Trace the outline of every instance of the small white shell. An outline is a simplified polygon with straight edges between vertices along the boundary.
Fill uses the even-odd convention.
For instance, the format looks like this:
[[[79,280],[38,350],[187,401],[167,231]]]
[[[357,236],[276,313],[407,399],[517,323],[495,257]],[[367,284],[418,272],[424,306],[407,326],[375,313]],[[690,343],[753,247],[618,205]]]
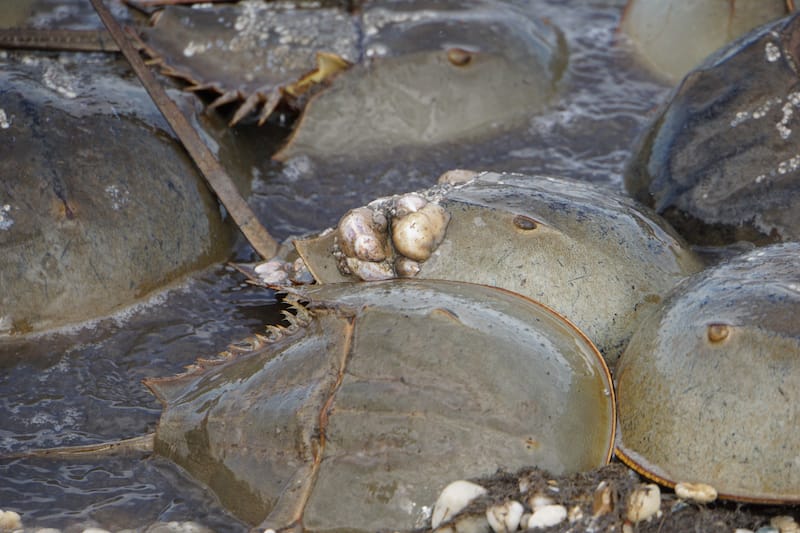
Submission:
[[[552,504],[554,505],[544,505],[537,509],[531,516],[527,524],[527,528],[532,529],[551,527],[558,524],[567,518],[567,509],[562,505]]]
[[[507,533],[515,531],[519,528],[521,518],[524,512],[524,508],[521,503],[512,500],[501,504],[491,506],[486,509],[486,518],[490,526],[495,533]]]
[[[679,498],[693,501],[699,503],[709,503],[715,501],[717,498],[717,492],[715,488],[710,485],[702,483],[696,483],[683,482],[675,484],[675,493]]]
[[[598,517],[610,513],[614,508],[614,493],[610,484],[606,480],[602,480],[598,485],[594,492],[592,509],[593,517]]]
[[[446,229],[450,216],[444,208],[434,203],[429,203],[418,211],[410,213],[403,217],[394,218],[392,222],[392,241],[398,253],[417,261],[426,261],[444,238]]]
[[[770,521],[771,526],[779,529],[780,533],[800,533],[800,527],[793,517],[786,515],[781,515],[773,517]]]
[[[13,531],[22,528],[21,518],[19,514],[13,511],[6,511],[0,510],[0,531]]]
[[[448,520],[465,508],[471,501],[480,496],[487,493],[487,490],[479,485],[468,481],[460,480],[451,483],[443,489],[436,502],[433,509],[431,522],[432,528],[436,528],[443,522]]]
[[[552,498],[539,492],[533,495],[529,498],[528,503],[529,507],[534,511],[542,507],[547,505],[551,505],[555,504],[555,500]]]
[[[628,501],[627,516],[628,520],[634,523],[651,518],[660,510],[661,500],[660,490],[657,484],[646,484],[638,486],[630,495]]]

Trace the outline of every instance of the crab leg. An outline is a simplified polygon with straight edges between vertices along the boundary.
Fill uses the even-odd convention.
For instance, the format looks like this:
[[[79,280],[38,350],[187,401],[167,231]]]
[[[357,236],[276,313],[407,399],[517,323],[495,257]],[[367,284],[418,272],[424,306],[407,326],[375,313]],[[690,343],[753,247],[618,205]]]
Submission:
[[[163,88],[156,80],[107,8],[101,0],[91,0],[92,4],[106,27],[122,51],[132,68],[147,90],[149,94],[204,176],[209,186],[229,212],[239,228],[258,254],[265,258],[271,258],[277,253],[278,243],[260,223],[249,206],[241,196],[230,178],[200,137]]]

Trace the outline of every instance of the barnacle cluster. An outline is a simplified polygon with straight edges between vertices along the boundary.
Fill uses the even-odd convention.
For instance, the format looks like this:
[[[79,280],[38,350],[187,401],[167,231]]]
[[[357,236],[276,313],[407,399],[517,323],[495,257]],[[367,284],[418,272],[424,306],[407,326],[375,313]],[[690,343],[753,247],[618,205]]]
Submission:
[[[339,270],[346,275],[351,275],[366,281],[388,279],[399,277],[412,277],[420,271],[420,263],[428,259],[444,238],[450,215],[439,202],[447,186],[440,186],[425,191],[378,199],[363,207],[352,209],[343,216],[337,225],[334,243],[334,254]]]

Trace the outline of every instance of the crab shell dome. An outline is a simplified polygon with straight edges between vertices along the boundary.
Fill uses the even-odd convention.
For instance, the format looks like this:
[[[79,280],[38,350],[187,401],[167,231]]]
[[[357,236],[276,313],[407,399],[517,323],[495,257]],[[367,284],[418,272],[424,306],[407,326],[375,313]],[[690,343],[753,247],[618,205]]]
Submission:
[[[670,486],[683,482],[700,482],[716,488],[720,498],[761,502],[800,502],[800,317],[800,272],[797,268],[800,243],[783,244],[759,249],[692,277],[665,301],[665,306],[642,324],[620,359],[617,369],[619,424],[617,451],[622,460],[644,475]]]
[[[330,284],[308,291],[309,306],[297,310],[310,318],[274,342],[183,376],[146,382],[166,405],[156,434],[156,451],[175,461],[216,492],[223,504],[249,523],[278,530],[301,522],[305,531],[369,531],[417,528],[428,519],[425,510],[452,480],[491,474],[499,468],[515,469],[535,464],[556,474],[589,470],[609,461],[615,425],[614,396],[607,367],[591,342],[566,319],[538,303],[505,290],[472,284],[424,280],[395,280],[388,282]]]

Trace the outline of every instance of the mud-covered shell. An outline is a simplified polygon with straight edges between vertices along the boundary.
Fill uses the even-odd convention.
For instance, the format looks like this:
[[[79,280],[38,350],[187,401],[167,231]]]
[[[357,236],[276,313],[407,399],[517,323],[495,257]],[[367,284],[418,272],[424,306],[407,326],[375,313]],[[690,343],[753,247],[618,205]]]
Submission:
[[[625,186],[632,196],[662,214],[689,242],[716,246],[745,239],[760,244],[800,240],[800,211],[796,207],[800,192],[800,157],[798,153],[798,113],[800,109],[800,91],[798,87],[798,61],[800,57],[800,14],[795,14],[758,29],[714,54],[686,76],[634,148],[625,175]]]
[[[641,325],[619,362],[616,373],[619,413],[618,453],[632,468],[670,486],[680,482],[700,482],[714,486],[720,497],[748,501],[800,502],[800,408],[800,272],[797,268],[800,244],[790,243],[756,250],[686,280],[665,302],[664,307]]]
[[[614,408],[609,372],[595,347],[573,325],[544,306],[507,291],[473,284],[419,280],[327,285],[308,291],[310,323],[266,348],[179,377],[148,381],[165,406],[156,436],[156,451],[174,460],[215,491],[225,505],[242,518],[261,527],[284,527],[301,520],[306,530],[370,531],[419,527],[427,520],[423,508],[432,504],[443,487],[455,479],[493,473],[498,469],[537,465],[556,473],[581,471],[607,463],[613,442]]]
[[[570,319],[596,343],[608,361],[614,362],[642,317],[656,309],[663,296],[683,278],[702,269],[702,264],[658,216],[622,196],[591,184],[551,177],[485,173],[472,181],[444,192],[438,202],[450,216],[443,241],[427,260],[421,263],[417,278],[457,280],[503,287],[542,302]],[[294,243],[317,281],[324,283],[348,279],[339,272],[332,253],[333,237],[328,233],[319,238]]]

